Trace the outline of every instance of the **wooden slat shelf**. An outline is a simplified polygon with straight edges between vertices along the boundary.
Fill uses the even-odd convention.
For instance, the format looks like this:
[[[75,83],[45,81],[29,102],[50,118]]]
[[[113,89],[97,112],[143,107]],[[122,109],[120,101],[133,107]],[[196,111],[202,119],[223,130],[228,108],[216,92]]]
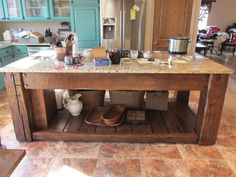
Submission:
[[[58,112],[56,116],[51,122],[47,130],[37,131],[33,132],[33,138],[36,140],[42,140],[77,141],[95,141],[118,142],[166,142],[173,143],[177,142],[186,143],[197,143],[198,137],[194,129],[195,115],[190,111],[189,107],[179,103],[171,102],[169,105],[168,111],[147,111],[147,124],[132,125],[124,122],[121,126],[115,127],[102,127],[94,126],[86,124],[84,120],[87,113],[83,113],[76,117],[71,116],[67,111],[63,110]]]

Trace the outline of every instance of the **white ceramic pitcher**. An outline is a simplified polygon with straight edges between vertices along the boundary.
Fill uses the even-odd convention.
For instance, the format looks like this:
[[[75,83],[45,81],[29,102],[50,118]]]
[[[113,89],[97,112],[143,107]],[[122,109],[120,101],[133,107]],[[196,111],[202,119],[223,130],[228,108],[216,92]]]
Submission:
[[[71,97],[68,97],[63,99],[64,106],[73,116],[77,116],[81,113],[83,105],[83,104],[79,99],[81,96],[81,94],[77,94]]]

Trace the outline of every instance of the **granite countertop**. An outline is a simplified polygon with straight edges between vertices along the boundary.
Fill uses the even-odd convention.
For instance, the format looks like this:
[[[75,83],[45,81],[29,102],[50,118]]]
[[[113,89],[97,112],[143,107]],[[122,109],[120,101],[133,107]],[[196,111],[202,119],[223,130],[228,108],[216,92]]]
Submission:
[[[43,43],[34,44],[28,43],[14,42],[4,41],[0,41],[0,49],[1,49],[13,46],[22,45],[35,45],[39,46],[46,45],[50,46],[50,44],[45,42]]]
[[[155,73],[172,74],[230,74],[234,72],[232,70],[224,66],[202,56],[196,54],[195,58],[188,56],[181,56],[171,55],[166,52],[155,52],[156,56],[154,57],[166,62],[169,57],[173,57],[173,65],[161,64],[141,64],[136,60],[134,60],[130,63],[122,63],[117,65],[103,66],[96,67],[92,65],[93,61],[91,60],[85,60],[83,66],[76,68],[72,66],[65,66],[63,62],[58,62],[56,58],[55,51],[43,51],[28,57],[24,58],[8,65],[2,68],[0,68],[0,72],[27,73],[131,73],[144,74],[142,73],[151,74]]]

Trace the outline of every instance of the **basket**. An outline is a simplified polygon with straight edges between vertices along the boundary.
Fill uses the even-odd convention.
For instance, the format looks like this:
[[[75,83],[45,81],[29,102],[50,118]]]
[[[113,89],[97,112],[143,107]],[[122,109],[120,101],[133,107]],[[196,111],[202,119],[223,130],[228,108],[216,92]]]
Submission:
[[[155,110],[163,110],[163,111],[168,109],[168,98],[169,92],[167,91],[148,91],[146,94],[146,102],[145,107],[146,109]]]
[[[79,93],[83,96],[81,96],[81,100],[83,103],[83,110],[85,110],[87,111],[92,109],[96,107],[103,107],[104,105],[105,90],[74,90],[69,90],[69,95],[70,97],[78,93]]]
[[[123,104],[128,108],[135,108],[139,109],[143,107],[144,97],[145,92],[143,91],[118,91],[112,90],[110,91],[109,92],[112,105],[113,104]]]
[[[102,119],[106,125],[113,125],[117,123],[121,118],[125,110],[125,106],[123,105],[112,105],[110,108],[105,111],[102,117]]]

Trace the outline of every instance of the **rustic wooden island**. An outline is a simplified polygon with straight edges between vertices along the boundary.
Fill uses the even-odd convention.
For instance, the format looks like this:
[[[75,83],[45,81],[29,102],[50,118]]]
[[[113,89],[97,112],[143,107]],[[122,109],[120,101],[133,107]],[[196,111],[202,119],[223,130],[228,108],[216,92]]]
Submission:
[[[196,143],[202,145],[211,145],[215,144],[221,117],[225,94],[227,86],[229,74],[233,71],[202,56],[192,59],[188,56],[171,56],[166,52],[159,52],[159,57],[167,62],[167,58],[172,57],[174,62],[172,66],[153,64],[141,64],[136,61],[131,61],[133,63],[98,67],[87,65],[78,68],[70,67],[60,68],[56,62],[54,52],[49,52],[45,53],[40,53],[35,56],[25,58],[0,69],[5,75],[5,82],[16,136],[19,141],[48,140],[77,141],[143,142]],[[71,116],[66,110],[57,111],[53,89],[79,89],[102,90],[176,90],[177,94],[176,99],[169,102],[169,107],[167,111],[147,111],[147,124],[141,125],[132,125],[124,123],[117,127],[98,127],[89,125],[84,122],[85,112],[76,117]],[[197,114],[196,114],[188,107],[189,95],[191,90],[200,91],[200,95]]]

